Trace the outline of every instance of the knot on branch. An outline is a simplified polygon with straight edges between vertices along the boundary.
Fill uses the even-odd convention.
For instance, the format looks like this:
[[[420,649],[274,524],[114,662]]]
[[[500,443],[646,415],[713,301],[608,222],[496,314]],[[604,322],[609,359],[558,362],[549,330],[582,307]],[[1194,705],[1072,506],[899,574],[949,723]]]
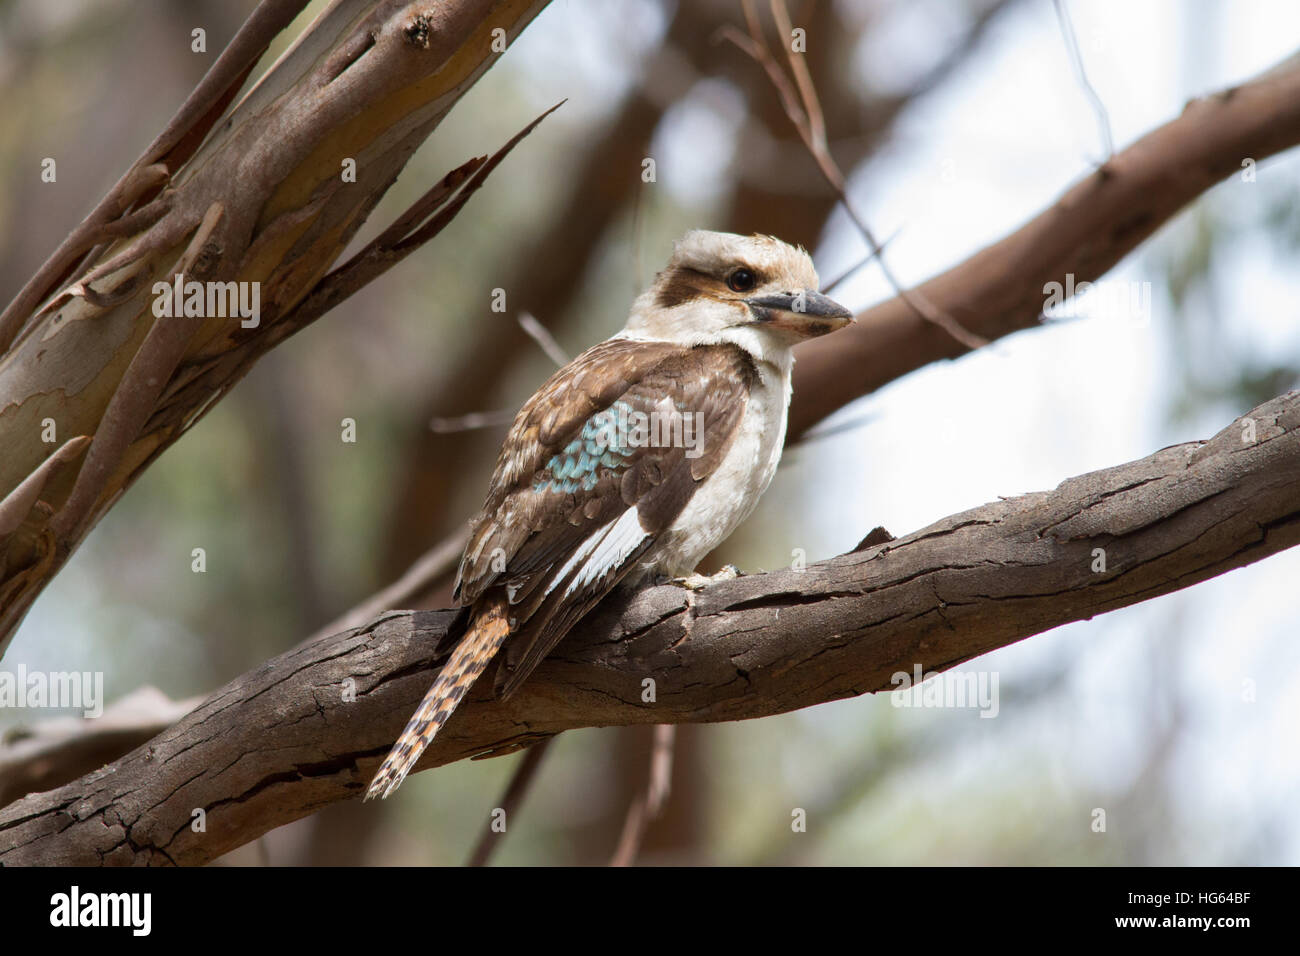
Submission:
[[[403,35],[410,44],[426,50],[430,48],[430,40],[432,32],[431,23],[428,16],[420,13],[403,31]]]

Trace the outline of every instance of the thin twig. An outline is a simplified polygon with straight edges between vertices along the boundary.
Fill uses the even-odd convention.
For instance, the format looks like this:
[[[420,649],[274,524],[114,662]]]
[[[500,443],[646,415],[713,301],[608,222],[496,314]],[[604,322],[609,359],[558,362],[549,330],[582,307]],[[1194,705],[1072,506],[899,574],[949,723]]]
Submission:
[[[522,310],[517,317],[518,323],[525,333],[529,335],[539,346],[546,355],[560,367],[568,364],[569,358],[551,333],[530,313]]]
[[[526,749],[515,769],[499,807],[504,813],[508,826],[519,810],[544,756],[554,738],[548,737]],[[482,834],[466,865],[472,867],[486,866],[505,833],[496,833],[489,824]]]
[[[877,258],[874,252],[869,252],[867,256],[862,258],[842,272],[829,282],[823,284],[821,291],[828,294],[853,275]],[[901,227],[885,239],[881,246],[881,252],[887,249],[901,231]]]
[[[629,808],[617,848],[610,862],[611,867],[624,867],[632,864],[639,854],[649,824],[661,815],[671,790],[672,763],[677,727],[670,724],[659,724],[654,727],[649,777],[645,790],[635,799]]]
[[[750,33],[747,37],[733,27],[723,27],[718,36],[733,43],[763,67],[779,96],[784,110],[819,169],[854,224],[866,241],[883,274],[898,297],[923,319],[939,327],[968,349],[975,350],[988,344],[987,340],[969,331],[949,315],[937,308],[916,290],[906,290],[888,265],[873,232],[848,198],[844,176],[829,151],[822,110],[812,80],[802,56],[787,45],[786,53],[794,79],[793,85],[771,52],[763,35],[751,0],[744,0],[745,14]],[[784,34],[790,34],[790,19],[783,0],[771,0],[773,15]]]
[[[509,424],[517,413],[511,409],[500,409],[483,412],[475,412],[453,417],[435,417],[431,419],[428,426],[431,431],[440,434],[449,434],[503,426]]]
[[[651,761],[651,775],[647,791],[647,806],[650,819],[657,819],[662,813],[671,792],[672,766],[677,729],[676,725],[668,724],[655,725]]]
[[[1104,162],[1110,161],[1114,154],[1113,136],[1108,112],[1100,96],[1090,82],[1087,76],[1082,56],[1064,0],[1053,0],[1055,10],[1067,50],[1070,56],[1077,80],[1088,98],[1094,111],[1106,154]]]
[[[512,423],[516,412],[510,408],[480,412],[474,412],[454,417],[434,417],[429,422],[428,428],[438,434],[449,434],[498,427]],[[561,368],[568,363],[569,358],[550,332],[530,312],[524,311],[517,315],[518,324],[539,346],[546,355]]]
[[[468,537],[467,527],[441,541],[415,561],[396,581],[377,592],[316,632],[303,643],[309,643],[323,637],[357,627],[386,610],[401,607],[454,569]]]
[[[563,100],[542,113],[517,133],[484,162],[481,158],[473,159],[454,170],[422,197],[391,226],[345,263],[327,274],[297,306],[280,321],[288,327],[302,327],[339,304],[422,246],[445,228],[505,157],[548,116],[567,101]]]

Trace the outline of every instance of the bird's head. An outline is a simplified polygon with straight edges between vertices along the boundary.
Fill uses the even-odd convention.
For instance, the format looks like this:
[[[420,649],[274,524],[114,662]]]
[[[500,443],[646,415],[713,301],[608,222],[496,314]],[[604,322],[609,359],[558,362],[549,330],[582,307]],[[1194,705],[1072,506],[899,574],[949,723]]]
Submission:
[[[808,253],[769,236],[750,236],[695,230],[677,241],[667,268],[657,274],[650,288],[638,298],[622,336],[673,342],[689,346],[731,341],[759,354],[785,353],[799,341],[835,331],[851,322],[851,312],[818,291],[818,278]]]

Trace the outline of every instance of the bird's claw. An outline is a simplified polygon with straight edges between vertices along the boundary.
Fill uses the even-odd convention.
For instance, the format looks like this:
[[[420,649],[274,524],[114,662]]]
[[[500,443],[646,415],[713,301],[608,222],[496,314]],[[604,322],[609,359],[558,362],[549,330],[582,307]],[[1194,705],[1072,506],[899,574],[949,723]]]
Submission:
[[[738,577],[740,572],[734,565],[726,564],[715,574],[710,576],[694,573],[684,577],[671,579],[670,583],[688,590],[697,591],[720,581],[732,580]]]

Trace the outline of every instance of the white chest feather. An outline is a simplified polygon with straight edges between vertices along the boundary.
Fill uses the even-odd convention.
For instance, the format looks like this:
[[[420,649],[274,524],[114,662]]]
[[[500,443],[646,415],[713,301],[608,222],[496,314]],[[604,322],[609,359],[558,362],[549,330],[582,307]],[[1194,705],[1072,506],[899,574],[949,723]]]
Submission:
[[[791,387],[789,367],[779,368],[765,362],[759,364],[760,379],[751,390],[744,415],[732,444],[716,471],[703,481],[682,512],[640,563],[633,577],[642,578],[651,575],[678,577],[689,574],[706,555],[732,533],[753,510],[775,473],[784,444]]]

